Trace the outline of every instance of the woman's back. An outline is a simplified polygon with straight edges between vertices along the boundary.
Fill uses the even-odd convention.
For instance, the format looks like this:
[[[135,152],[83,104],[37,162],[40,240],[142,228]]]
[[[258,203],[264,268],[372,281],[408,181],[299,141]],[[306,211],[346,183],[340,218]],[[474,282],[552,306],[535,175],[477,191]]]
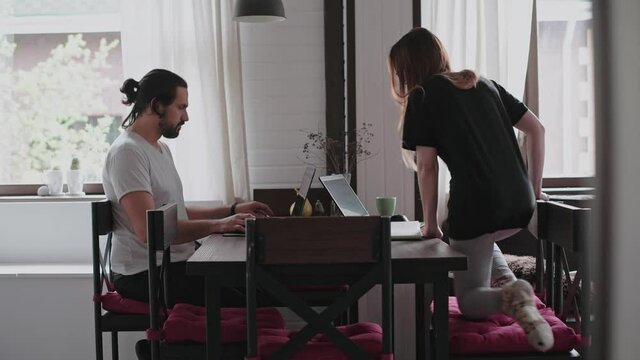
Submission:
[[[403,147],[414,150],[417,145],[435,147],[439,155],[447,164],[452,175],[448,219],[451,238],[465,239],[502,229],[524,227],[529,222],[535,202],[533,193],[512,127],[528,111],[525,106],[494,82],[481,78],[475,87],[467,90],[459,89],[443,76],[434,76],[420,88],[413,91],[408,102],[403,131]]]

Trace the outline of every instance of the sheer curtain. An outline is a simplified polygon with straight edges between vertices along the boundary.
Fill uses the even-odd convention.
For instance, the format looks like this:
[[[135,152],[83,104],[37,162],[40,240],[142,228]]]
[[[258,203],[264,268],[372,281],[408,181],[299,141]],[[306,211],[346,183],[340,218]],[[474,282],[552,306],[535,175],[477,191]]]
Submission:
[[[487,78],[495,80],[521,100],[524,94],[531,30],[531,21],[533,10],[533,0],[422,0],[421,7],[421,24],[440,38],[449,54],[452,70],[472,69]],[[445,164],[440,160],[438,220],[442,221],[446,218],[448,189],[450,176]]]
[[[232,0],[200,0],[186,1],[164,0],[121,0],[121,31],[124,77],[139,80],[145,73],[154,68],[164,68],[175,72],[187,81],[189,88],[189,119],[177,139],[168,141],[178,170],[181,176],[186,200],[220,200],[230,202],[237,198],[248,198],[249,186],[243,105],[239,36],[237,24],[232,21]]]

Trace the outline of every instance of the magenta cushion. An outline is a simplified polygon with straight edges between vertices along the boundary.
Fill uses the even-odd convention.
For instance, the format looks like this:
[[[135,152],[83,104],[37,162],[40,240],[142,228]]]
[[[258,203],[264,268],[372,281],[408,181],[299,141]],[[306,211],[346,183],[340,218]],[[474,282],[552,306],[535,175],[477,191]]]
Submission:
[[[342,326],[336,328],[362,349],[371,355],[372,357],[377,358],[382,355],[382,330],[379,325],[372,323],[358,323],[350,325]],[[324,336],[319,334],[312,338],[303,349],[297,352],[291,359],[296,360],[326,359],[339,360],[347,360],[351,359],[347,356]],[[298,332],[295,332],[283,329],[260,329],[258,332],[258,352],[261,358],[267,358]]]
[[[118,293],[114,291],[110,291],[112,292],[107,292],[100,297],[103,309],[111,312],[131,314],[136,314],[149,315],[149,307],[148,303],[142,302],[135,300],[130,299],[123,297]]]
[[[206,310],[204,307],[187,304],[176,304],[173,308],[164,324],[163,333],[164,338],[167,343],[171,343],[184,342],[188,341],[202,343],[206,342]],[[246,313],[246,309],[242,308],[221,308],[221,343],[241,342],[246,341],[247,330]],[[278,310],[274,308],[258,308],[256,321],[258,329],[284,329],[284,319]]]
[[[524,331],[511,317],[501,314],[492,316],[482,321],[476,321],[465,318],[460,311],[455,297],[449,297],[449,328],[450,352],[454,354],[516,353],[529,352],[536,352],[528,343]],[[551,326],[554,336],[554,347],[549,351],[556,352],[569,351],[580,346],[580,336],[573,330],[556,317],[552,309],[546,307],[540,300],[536,298],[536,304],[542,316]]]

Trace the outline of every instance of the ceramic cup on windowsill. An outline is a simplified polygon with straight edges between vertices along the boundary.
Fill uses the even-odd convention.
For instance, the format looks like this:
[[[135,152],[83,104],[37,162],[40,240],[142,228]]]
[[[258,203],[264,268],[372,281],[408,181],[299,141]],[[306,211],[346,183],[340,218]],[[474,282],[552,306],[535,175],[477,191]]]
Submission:
[[[79,196],[84,195],[83,188],[83,177],[82,170],[67,170],[67,180],[68,194],[72,196]]]
[[[47,186],[48,190],[48,194],[52,196],[59,196],[63,195],[63,173],[61,170],[54,169],[45,171],[45,182]]]

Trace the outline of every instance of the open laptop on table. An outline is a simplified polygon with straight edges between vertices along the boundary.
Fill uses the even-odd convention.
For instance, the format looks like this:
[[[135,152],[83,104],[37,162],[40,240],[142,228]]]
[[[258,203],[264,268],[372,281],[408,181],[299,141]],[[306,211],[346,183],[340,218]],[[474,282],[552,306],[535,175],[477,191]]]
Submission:
[[[342,174],[321,176],[320,181],[326,189],[340,211],[345,216],[369,216],[368,212],[345,178]],[[395,222],[391,222],[391,236],[392,240],[422,239],[421,233],[420,224],[418,221],[403,221]]]
[[[291,216],[301,216],[303,211],[304,205],[307,199],[308,193],[312,183],[316,171],[316,167],[308,166],[305,170],[301,182],[296,198],[295,203]]]

